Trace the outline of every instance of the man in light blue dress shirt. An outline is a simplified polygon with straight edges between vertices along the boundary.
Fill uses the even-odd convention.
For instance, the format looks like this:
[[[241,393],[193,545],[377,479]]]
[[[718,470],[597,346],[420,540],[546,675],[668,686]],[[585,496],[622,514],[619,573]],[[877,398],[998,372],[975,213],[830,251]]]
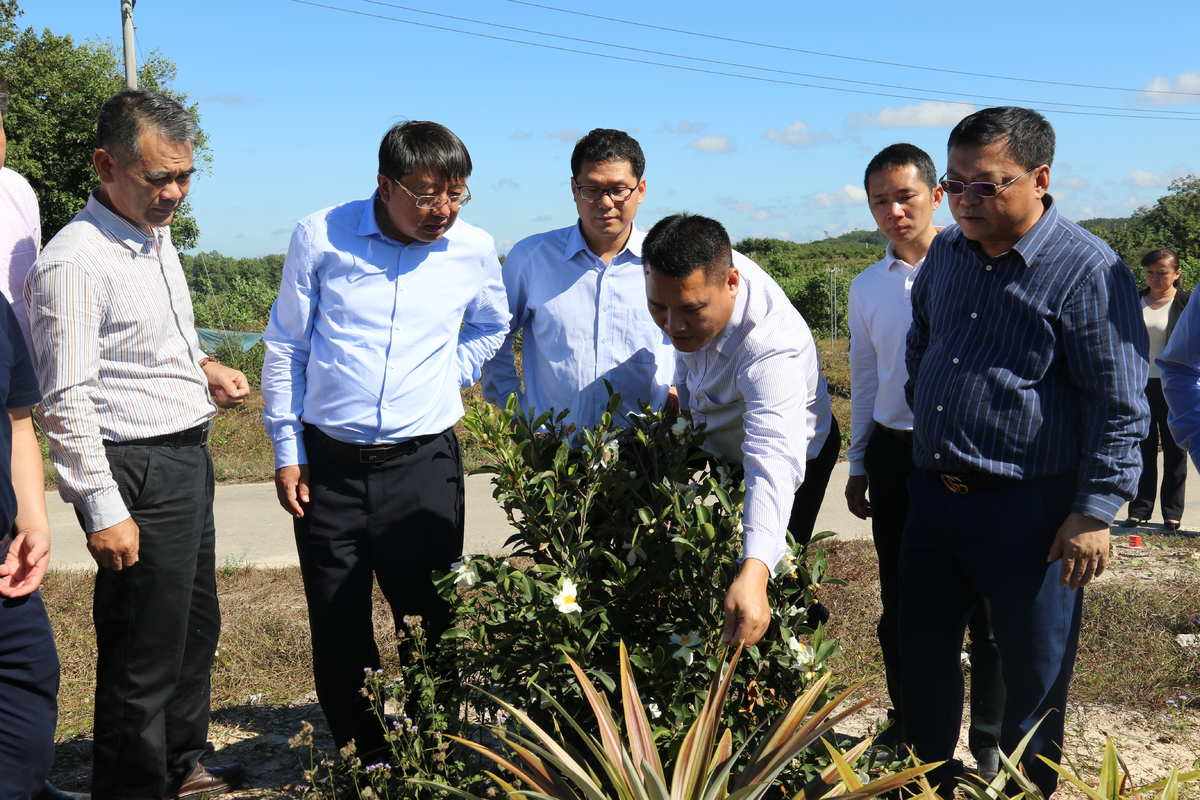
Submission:
[[[644,154],[636,140],[620,130],[595,129],[578,141],[571,156],[571,186],[579,217],[576,224],[529,237],[514,245],[504,265],[503,275],[512,317],[509,334],[498,354],[483,368],[485,398],[500,406],[515,392],[522,410],[535,417],[547,411],[570,411],[566,421],[580,429],[595,426],[610,403],[606,382],[622,397],[618,424],[644,404],[662,408],[668,396],[674,365],[673,348],[647,312],[641,255],[643,233],[635,227],[635,216],[646,191]],[[523,390],[515,366],[513,339],[521,332]]]
[[[449,611],[432,586],[430,570],[446,570],[463,548],[463,468],[453,427],[464,413],[459,390],[478,381],[482,365],[495,354],[508,330],[509,315],[493,239],[457,216],[469,199],[470,156],[459,138],[438,123],[413,121],[393,127],[384,137],[379,154],[378,188],[371,197],[314,213],[297,224],[284,266],[280,292],[264,336],[266,347],[262,379],[265,427],[274,447],[278,501],[292,515],[309,612],[317,695],[339,748],[353,739],[365,764],[386,746],[380,721],[360,691],[365,670],[380,666],[371,621],[372,576],[388,600],[398,629],[405,615],[420,615],[431,640],[448,627]]]

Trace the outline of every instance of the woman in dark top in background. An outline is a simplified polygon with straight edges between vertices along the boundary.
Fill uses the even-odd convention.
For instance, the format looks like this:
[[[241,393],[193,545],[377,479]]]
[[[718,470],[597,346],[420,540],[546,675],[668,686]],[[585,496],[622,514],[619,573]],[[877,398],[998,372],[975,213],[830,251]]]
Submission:
[[[1141,446],[1143,469],[1136,498],[1130,504],[1128,517],[1123,524],[1126,528],[1146,524],[1153,514],[1158,481],[1157,459],[1160,442],[1163,455],[1163,472],[1160,495],[1160,503],[1165,526],[1170,531],[1178,531],[1184,505],[1185,481],[1187,472],[1186,453],[1175,441],[1167,425],[1168,410],[1162,390],[1161,373],[1155,362],[1165,346],[1189,298],[1189,293],[1180,288],[1180,267],[1177,254],[1169,248],[1159,248],[1148,253],[1141,259],[1147,286],[1141,293],[1143,315],[1149,336],[1150,348],[1150,368],[1146,393],[1151,409],[1151,420],[1148,434]]]

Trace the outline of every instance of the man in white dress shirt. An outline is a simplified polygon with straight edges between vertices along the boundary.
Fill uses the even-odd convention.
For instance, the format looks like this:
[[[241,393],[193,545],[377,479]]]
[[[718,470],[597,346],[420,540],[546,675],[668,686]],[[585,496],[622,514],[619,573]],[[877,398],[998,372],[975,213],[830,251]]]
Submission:
[[[731,249],[729,237],[719,222],[700,216],[681,214],[664,218],[651,229],[642,245],[649,312],[678,350],[675,377],[681,408],[691,412],[694,423],[707,425],[705,447],[719,457],[744,468],[745,481],[743,562],[725,597],[724,640],[752,645],[764,636],[771,618],[766,585],[787,548],[786,536],[797,489],[802,489],[808,468],[825,446],[832,427],[830,402],[811,331],[781,289],[758,265]]]
[[[645,158],[638,142],[622,130],[594,129],[578,141],[571,155],[571,188],[579,219],[572,225],[527,237],[512,248],[502,268],[511,318],[509,337],[483,371],[483,394],[491,402],[502,406],[515,391],[523,411],[533,417],[549,412],[569,411],[565,423],[580,428],[596,427],[609,404],[608,386],[622,398],[616,421],[619,426],[645,403],[660,408],[667,399],[674,368],[674,350],[646,311],[641,246],[645,233],[636,228],[635,217],[646,192]],[[523,390],[515,366],[513,339],[521,331]]]
[[[907,480],[912,471],[912,439],[913,415],[903,394],[907,375],[905,360],[906,338],[913,317],[909,293],[937,231],[932,219],[944,196],[930,155],[908,143],[888,145],[870,161],[863,176],[869,207],[880,232],[889,240],[884,257],[854,278],[849,295],[852,436],[848,454],[850,475],[845,491],[849,511],[863,519],[870,517],[879,566],[882,613],[877,627],[893,709],[889,713],[892,724],[876,742],[896,745],[902,726],[900,679],[899,587],[900,541],[908,511]],[[1004,697],[998,652],[984,603],[979,604],[971,619],[972,705],[970,747],[984,771],[993,774],[998,765],[998,741]]]

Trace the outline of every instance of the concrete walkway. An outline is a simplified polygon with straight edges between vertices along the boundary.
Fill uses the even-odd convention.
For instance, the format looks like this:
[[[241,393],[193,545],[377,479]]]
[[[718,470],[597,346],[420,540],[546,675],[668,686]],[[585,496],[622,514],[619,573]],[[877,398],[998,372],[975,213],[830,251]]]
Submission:
[[[297,564],[291,519],[278,505],[273,484],[235,484],[218,486],[216,494],[217,565],[244,564],[260,566],[293,566]],[[494,554],[502,551],[504,542],[511,532],[505,515],[493,499],[489,475],[468,476],[466,487],[466,552]],[[95,565],[89,553],[72,508],[61,501],[56,491],[46,495],[54,538],[52,569],[94,569]],[[842,461],[835,467],[816,526],[816,531],[835,530],[840,538],[859,539],[871,537],[869,522],[855,518],[846,509],[843,493],[849,465]],[[1190,498],[1183,516],[1183,528],[1190,531],[1200,530],[1200,477],[1189,460]],[[1126,514],[1123,508],[1117,519],[1124,519]],[[1118,527],[1115,532],[1128,532]]]

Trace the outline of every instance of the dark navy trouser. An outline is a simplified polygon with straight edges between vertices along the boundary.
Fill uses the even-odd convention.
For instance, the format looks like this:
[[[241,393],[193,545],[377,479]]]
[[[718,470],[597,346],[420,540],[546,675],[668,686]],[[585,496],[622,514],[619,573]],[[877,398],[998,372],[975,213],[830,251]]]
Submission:
[[[50,624],[39,591],[25,598],[0,600],[0,800],[26,800],[41,791],[53,759],[53,737],[57,716],[57,694],[59,683],[59,663]]]
[[[999,647],[1006,698],[1000,745],[1005,753],[1011,752],[1030,728],[1046,715],[1020,762],[1047,798],[1057,785],[1057,775],[1037,758],[1039,754],[1059,762],[1064,731],[1064,712],[1076,654],[1083,593],[1061,585],[1061,561],[1045,562],[1057,531],[1069,513],[1078,482],[1074,474],[1020,482],[959,494],[949,492],[935,472],[916,471],[910,481],[910,514],[903,540],[900,625],[906,734],[917,755],[925,762],[952,758],[958,738],[963,707],[963,678],[959,660],[964,631],[978,594],[990,600],[995,637]]]

